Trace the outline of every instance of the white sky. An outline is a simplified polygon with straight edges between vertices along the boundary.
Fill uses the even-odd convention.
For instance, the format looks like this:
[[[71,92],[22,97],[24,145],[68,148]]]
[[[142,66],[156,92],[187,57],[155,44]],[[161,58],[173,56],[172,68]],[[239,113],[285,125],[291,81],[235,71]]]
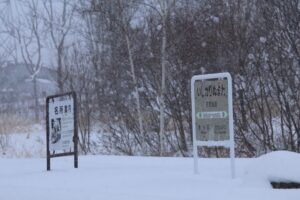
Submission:
[[[21,28],[21,34],[25,37],[29,37],[30,31],[26,25],[28,25],[28,21],[25,16],[29,9],[19,0],[0,0],[0,15],[2,19],[9,23],[7,24],[13,24],[17,28]],[[1,60],[1,56],[5,55],[6,60],[11,61],[23,62],[21,54],[21,47],[18,41],[10,35],[9,35],[7,30],[13,30],[5,25],[1,19],[0,22],[0,62]],[[42,65],[50,67],[55,65],[56,55],[54,46],[52,41],[50,35],[49,31],[45,33],[45,28],[43,20],[39,20],[41,29],[45,34],[41,35],[42,49]],[[54,0],[53,4],[55,15],[59,20],[62,12],[62,5],[61,0]],[[36,0],[38,3],[38,9],[40,14],[45,16],[45,11],[42,0]],[[70,32],[65,43],[66,46],[72,44],[76,37]],[[7,52],[7,47],[16,49],[12,55],[8,56],[6,55],[8,51]],[[36,50],[36,45],[32,44],[28,49],[32,52]],[[75,17],[75,20],[79,20],[79,19]],[[30,2],[29,0],[24,2]],[[76,1],[72,1],[73,4]],[[60,24],[58,21],[56,24]]]

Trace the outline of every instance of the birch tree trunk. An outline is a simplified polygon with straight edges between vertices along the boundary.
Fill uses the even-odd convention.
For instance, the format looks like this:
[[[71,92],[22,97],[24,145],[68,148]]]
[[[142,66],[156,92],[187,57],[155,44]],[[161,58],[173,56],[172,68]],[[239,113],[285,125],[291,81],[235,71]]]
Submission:
[[[165,0],[162,4],[162,29],[163,33],[162,37],[161,56],[161,65],[162,71],[161,88],[159,101],[160,111],[160,131],[159,135],[160,147],[160,156],[163,156],[165,152],[165,115],[164,117],[165,109],[165,100],[164,98],[166,86],[166,47],[167,39],[166,28],[167,8],[167,6]]]
[[[145,152],[145,137],[143,127],[143,119],[141,111],[140,98],[139,94],[138,85],[135,73],[135,66],[133,60],[132,50],[130,40],[128,35],[127,33],[125,34],[128,53],[130,63],[131,71],[131,75],[133,80],[135,91],[135,95],[137,110],[139,127],[139,131],[142,137],[141,145],[142,151],[144,154]]]
[[[138,83],[136,76],[135,69],[135,67],[133,59],[133,53],[132,48],[131,41],[129,37],[129,30],[130,22],[129,24],[130,18],[126,20],[125,16],[124,15],[124,2],[123,2],[120,0],[119,1],[120,10],[122,10],[122,29],[124,33],[127,47],[128,54],[128,58],[130,63],[131,75],[134,86],[134,96],[136,103],[137,114],[139,127],[139,132],[141,136],[141,141],[138,141],[139,143],[143,154],[145,154],[145,135],[143,127],[143,118],[141,110],[140,99]]]

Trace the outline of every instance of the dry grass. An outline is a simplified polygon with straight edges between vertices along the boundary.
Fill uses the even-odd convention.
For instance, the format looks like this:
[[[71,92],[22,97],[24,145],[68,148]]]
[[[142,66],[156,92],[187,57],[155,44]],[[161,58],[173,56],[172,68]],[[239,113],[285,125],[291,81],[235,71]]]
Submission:
[[[34,120],[29,117],[30,118],[21,117],[15,114],[7,114],[1,115],[0,113],[0,134],[7,134],[19,132],[26,132],[30,131],[30,127],[32,127]]]

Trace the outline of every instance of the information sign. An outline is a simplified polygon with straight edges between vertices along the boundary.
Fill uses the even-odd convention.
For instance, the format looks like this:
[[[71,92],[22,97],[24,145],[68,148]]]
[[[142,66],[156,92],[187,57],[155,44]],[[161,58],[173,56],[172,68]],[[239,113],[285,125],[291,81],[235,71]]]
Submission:
[[[232,79],[229,73],[219,73],[215,74],[210,74],[193,76],[191,82],[192,115],[193,141],[194,167],[195,173],[198,173],[198,146],[221,146],[230,148],[231,166],[231,172],[233,179],[235,175],[234,156],[234,144],[233,121],[232,92]]]
[[[47,170],[50,170],[50,158],[54,157],[74,155],[74,167],[77,168],[78,166],[78,158],[77,145],[78,141],[77,124],[77,117],[76,100],[76,96],[75,92],[71,92],[52,96],[48,96],[46,102],[46,119],[47,125],[46,129],[47,133]]]
[[[197,80],[194,87],[195,93],[195,103],[196,125],[196,139],[202,141],[212,141],[229,140],[229,126],[228,103],[228,87],[227,80],[217,80]]]

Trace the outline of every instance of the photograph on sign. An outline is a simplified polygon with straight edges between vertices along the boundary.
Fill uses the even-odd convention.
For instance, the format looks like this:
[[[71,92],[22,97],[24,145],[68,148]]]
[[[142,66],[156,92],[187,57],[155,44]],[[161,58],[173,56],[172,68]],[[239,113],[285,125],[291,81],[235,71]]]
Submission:
[[[202,141],[218,141],[229,140],[229,127],[228,104],[228,83],[227,79],[210,79],[206,80],[199,80],[195,81],[194,89],[195,99],[196,138],[197,140]]]
[[[49,125],[50,141],[49,145],[50,151],[69,150],[71,149],[73,145],[74,123],[74,115],[73,108],[74,104],[73,99],[69,97],[69,98],[64,99],[54,98],[52,102],[51,100],[49,103],[48,111],[49,115]]]
[[[50,130],[51,136],[51,144],[54,144],[59,142],[61,138],[61,118],[57,118],[55,119],[51,119],[51,132]]]

